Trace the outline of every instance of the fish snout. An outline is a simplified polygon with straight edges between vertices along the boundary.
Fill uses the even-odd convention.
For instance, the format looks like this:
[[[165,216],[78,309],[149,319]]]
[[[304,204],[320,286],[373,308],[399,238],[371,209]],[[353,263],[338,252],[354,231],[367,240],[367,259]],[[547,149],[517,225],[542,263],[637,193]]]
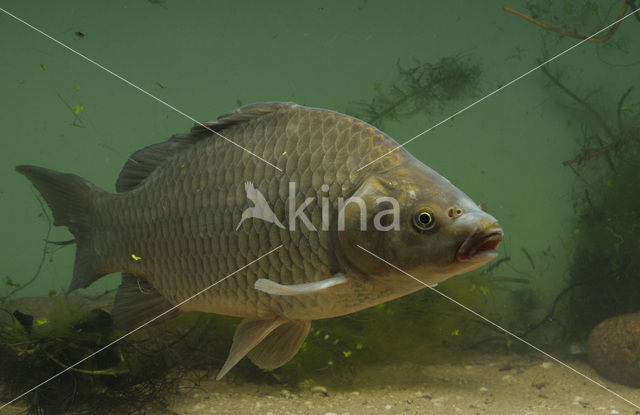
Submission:
[[[487,262],[498,256],[497,248],[503,239],[504,233],[500,225],[492,216],[488,218],[484,218],[478,222],[477,228],[467,237],[459,248],[456,255],[456,259],[460,261],[477,261]]]

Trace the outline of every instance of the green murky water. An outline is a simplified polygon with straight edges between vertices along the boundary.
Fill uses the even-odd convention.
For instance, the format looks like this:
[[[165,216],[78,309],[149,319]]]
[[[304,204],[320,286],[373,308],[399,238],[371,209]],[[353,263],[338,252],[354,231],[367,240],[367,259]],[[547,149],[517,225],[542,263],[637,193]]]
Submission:
[[[595,323],[619,313],[638,311],[637,254],[638,240],[637,143],[640,136],[639,19],[627,17],[606,42],[587,42],[569,50],[581,40],[543,29],[503,9],[504,2],[435,1],[394,4],[382,1],[258,2],[141,1],[130,2],[2,1],[0,20],[0,129],[0,216],[2,220],[0,291],[4,312],[2,345],[17,354],[4,362],[2,401],[7,401],[92,351],[118,337],[114,332],[100,332],[109,322],[96,314],[87,317],[78,304],[60,300],[71,278],[75,247],[42,243],[72,239],[66,229],[52,227],[30,184],[13,170],[16,164],[33,164],[76,173],[111,191],[127,156],[140,148],[188,130],[195,120],[210,120],[241,105],[264,101],[287,101],[349,113],[376,124],[401,144],[429,129],[405,148],[490,210],[506,231],[499,258],[481,270],[443,282],[438,288],[457,301],[546,350],[566,358],[569,344],[580,345]],[[425,291],[343,318],[317,322],[299,355],[285,367],[266,374],[247,363],[237,370],[244,381],[286,383],[307,387],[317,379],[348,386],[360,368],[377,363],[463,361],[466,353],[489,350],[504,353],[528,348],[436,293]],[[178,345],[154,344],[168,363],[188,350],[199,350],[200,368],[215,371],[225,359],[236,319],[189,316],[165,328],[168,337],[187,335]],[[589,35],[616,20],[624,3],[603,1],[517,1],[507,5],[566,32]],[[88,394],[147,381],[137,370],[152,367],[150,360],[138,354],[142,340],[109,348],[82,367],[90,373],[68,372],[73,381],[90,385],[79,393]],[[117,288],[121,277],[116,273],[75,294],[94,297]],[[28,334],[11,313],[17,308],[35,317],[33,331]],[[69,399],[48,411],[78,409],[71,393]],[[19,303],[21,297],[44,297],[37,306]],[[106,382],[94,371],[125,368],[122,373],[108,373]],[[46,406],[46,394],[36,403],[26,395],[23,405]],[[21,367],[20,356],[47,352]],[[173,366],[169,363],[157,369],[159,379]],[[531,69],[553,57],[545,71]],[[178,368],[186,373],[196,366],[188,362]],[[44,330],[55,321],[62,322],[54,331]],[[8,11],[43,33],[8,15]]]

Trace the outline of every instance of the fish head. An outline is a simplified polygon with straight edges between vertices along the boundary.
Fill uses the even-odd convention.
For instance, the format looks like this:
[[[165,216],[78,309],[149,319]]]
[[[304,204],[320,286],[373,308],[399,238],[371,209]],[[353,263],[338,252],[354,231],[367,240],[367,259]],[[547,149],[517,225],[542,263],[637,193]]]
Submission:
[[[364,179],[352,197],[360,197],[366,207],[366,227],[363,227],[362,210],[355,204],[344,205],[340,212],[344,217],[344,227],[339,233],[341,249],[348,263],[358,272],[380,279],[391,281],[406,281],[411,284],[416,284],[403,271],[407,272],[424,283],[431,285],[482,266],[498,256],[497,248],[503,237],[503,231],[497,220],[446,179],[425,165],[416,160],[411,163],[390,170],[383,174],[371,175]]]

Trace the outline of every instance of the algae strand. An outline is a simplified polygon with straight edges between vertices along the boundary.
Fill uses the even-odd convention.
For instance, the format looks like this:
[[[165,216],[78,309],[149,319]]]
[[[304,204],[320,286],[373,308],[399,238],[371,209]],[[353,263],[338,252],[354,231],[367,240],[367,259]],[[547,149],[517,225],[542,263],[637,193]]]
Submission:
[[[460,98],[477,88],[478,81],[481,73],[480,65],[469,58],[457,55],[440,58],[436,63],[423,62],[416,58],[412,59],[411,64],[406,66],[397,63],[397,78],[386,92],[379,83],[375,88],[375,95],[371,102],[357,102],[355,110],[350,112],[357,117],[380,128],[385,121],[408,117],[420,113],[429,114],[437,108],[443,108],[446,103],[452,100]]]

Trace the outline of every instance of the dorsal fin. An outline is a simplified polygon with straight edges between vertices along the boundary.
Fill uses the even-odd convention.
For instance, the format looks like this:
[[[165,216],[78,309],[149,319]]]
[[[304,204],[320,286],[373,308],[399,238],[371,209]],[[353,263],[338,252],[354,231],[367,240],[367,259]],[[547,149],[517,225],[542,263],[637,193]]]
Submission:
[[[169,158],[201,140],[209,137],[213,134],[210,130],[219,132],[228,127],[284,108],[292,108],[297,105],[293,103],[285,103],[271,102],[253,104],[242,107],[230,113],[220,116],[217,120],[195,125],[188,134],[177,134],[171,137],[168,141],[151,145],[135,152],[124,165],[116,183],[116,192],[122,192],[130,191],[140,184],[150,173]]]
[[[290,102],[265,102],[263,103],[257,103],[246,105],[231,112],[220,116],[217,120],[204,122],[201,124],[197,124],[192,128],[191,133],[204,133],[209,132],[207,127],[215,131],[219,131],[229,126],[260,117],[266,114],[274,112],[283,109],[292,109],[298,106],[297,104]]]
[[[131,155],[121,171],[116,183],[116,192],[122,192],[130,191],[140,183],[157,167],[173,155],[181,151],[185,148],[206,137],[205,135],[187,134],[175,134],[168,141],[151,145],[137,151]]]

